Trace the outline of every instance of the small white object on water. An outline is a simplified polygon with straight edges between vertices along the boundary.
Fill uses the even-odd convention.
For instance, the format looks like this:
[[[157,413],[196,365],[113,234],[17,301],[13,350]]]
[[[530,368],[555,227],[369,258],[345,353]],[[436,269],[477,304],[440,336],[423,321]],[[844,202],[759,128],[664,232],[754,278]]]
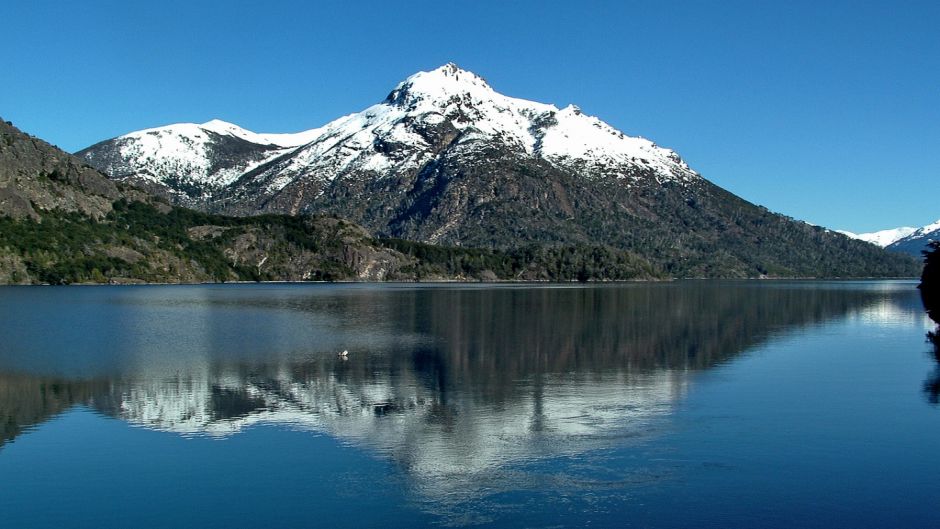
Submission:
[[[342,352],[337,355],[341,357],[345,359],[348,355],[348,350],[343,350]]]

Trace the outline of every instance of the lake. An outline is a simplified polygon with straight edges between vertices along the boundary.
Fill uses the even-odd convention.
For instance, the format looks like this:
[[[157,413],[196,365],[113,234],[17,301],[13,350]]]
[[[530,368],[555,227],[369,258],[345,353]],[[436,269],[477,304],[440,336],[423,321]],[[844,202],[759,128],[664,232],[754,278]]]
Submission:
[[[0,288],[0,523],[4,527],[508,527],[894,527],[938,525],[940,457],[940,373],[925,334],[936,326],[926,317],[914,282],[681,281],[606,285],[433,285],[295,284]]]

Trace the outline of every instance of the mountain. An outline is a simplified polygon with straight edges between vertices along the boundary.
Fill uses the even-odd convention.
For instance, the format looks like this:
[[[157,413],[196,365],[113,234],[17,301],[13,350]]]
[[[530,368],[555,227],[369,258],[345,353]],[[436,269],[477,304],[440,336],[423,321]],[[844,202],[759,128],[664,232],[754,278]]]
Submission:
[[[238,215],[269,213],[339,215],[381,236],[429,243],[508,250],[531,244],[608,247],[638,256],[666,275],[676,277],[839,276],[916,276],[920,270],[914,261],[885,255],[880,250],[820,227],[812,226],[768,211],[719,188],[691,169],[676,153],[642,138],[629,136],[571,106],[563,108],[504,96],[475,74],[449,64],[432,71],[415,74],[396,86],[383,102],[294,136],[256,134],[221,122],[175,125],[133,133],[93,145],[77,154],[115,179],[143,185],[177,203],[210,212]]]
[[[135,132],[94,145],[76,154],[118,180],[129,180],[159,190],[180,204],[200,205],[211,211],[307,213],[329,197],[335,200],[357,188],[374,193],[390,187],[416,192],[445,176],[450,162],[463,166],[486,161],[496,148],[512,162],[535,165],[533,171],[557,170],[598,179],[611,178],[631,182],[651,178],[660,182],[685,182],[700,179],[672,150],[660,148],[648,140],[626,136],[594,117],[586,116],[575,105],[563,108],[507,97],[495,92],[483,79],[450,63],[434,71],[417,73],[398,85],[382,103],[334,121],[321,128],[295,134],[257,134],[218,120],[202,124],[179,124]],[[421,240],[437,242],[445,233]],[[572,204],[562,207],[572,214]]]
[[[0,121],[0,283],[141,282],[192,282],[246,279],[381,279],[395,277],[399,270],[412,278],[417,260],[374,243],[366,230],[340,219],[321,217],[300,218],[267,216],[244,219],[209,215],[169,205],[123,183],[115,183],[79,159],[17,129],[9,122]],[[432,273],[439,269],[425,265]]]
[[[920,258],[923,251],[927,250],[928,244],[931,240],[940,240],[940,219],[936,222],[919,228],[907,227],[894,228],[871,233],[856,234],[845,231],[840,232],[852,238],[865,241],[887,249],[889,251],[907,254]]]
[[[173,206],[124,183],[115,183],[77,158],[23,132],[4,121],[0,125],[0,283],[151,282],[183,283],[240,280],[338,280],[523,279],[554,280],[647,279],[664,277],[662,272],[639,256],[614,248],[585,246],[525,247],[509,252],[482,249],[441,247],[394,239],[376,239],[363,227],[333,216],[262,215],[247,217],[225,217]],[[260,136],[226,127],[236,141]]]

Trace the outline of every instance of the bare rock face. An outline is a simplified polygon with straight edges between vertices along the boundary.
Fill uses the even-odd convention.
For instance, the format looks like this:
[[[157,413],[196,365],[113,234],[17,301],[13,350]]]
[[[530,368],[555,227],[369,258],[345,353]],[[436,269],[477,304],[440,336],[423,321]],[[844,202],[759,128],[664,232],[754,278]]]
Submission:
[[[101,218],[110,211],[112,202],[123,196],[116,183],[106,178],[85,162],[54,147],[43,141],[23,133],[8,122],[0,121],[0,214],[16,218],[29,217],[39,219],[39,210],[58,210],[70,212],[79,212],[94,218]]]
[[[330,243],[315,251],[286,244],[284,235],[275,228],[255,226],[236,229],[237,233],[220,226],[198,226],[190,229],[191,236],[206,239],[228,239],[224,244],[224,252],[233,267],[249,268],[260,277],[275,277],[283,281],[299,281],[345,279],[369,281],[382,281],[390,279],[399,279],[401,270],[414,264],[414,260],[396,251],[373,244],[369,233],[359,226],[337,219],[327,217],[308,220],[311,231],[334,234],[330,237]]]

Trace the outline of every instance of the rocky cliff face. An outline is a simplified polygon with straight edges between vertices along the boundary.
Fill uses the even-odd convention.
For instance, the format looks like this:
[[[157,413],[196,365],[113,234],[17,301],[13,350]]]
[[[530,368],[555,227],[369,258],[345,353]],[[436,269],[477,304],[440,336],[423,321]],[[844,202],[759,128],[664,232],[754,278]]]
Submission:
[[[79,158],[58,149],[41,140],[22,133],[9,122],[0,120],[0,215],[13,217],[38,219],[43,211],[56,210],[81,213],[94,218],[101,218],[110,211],[112,201],[144,194],[124,189]]]

